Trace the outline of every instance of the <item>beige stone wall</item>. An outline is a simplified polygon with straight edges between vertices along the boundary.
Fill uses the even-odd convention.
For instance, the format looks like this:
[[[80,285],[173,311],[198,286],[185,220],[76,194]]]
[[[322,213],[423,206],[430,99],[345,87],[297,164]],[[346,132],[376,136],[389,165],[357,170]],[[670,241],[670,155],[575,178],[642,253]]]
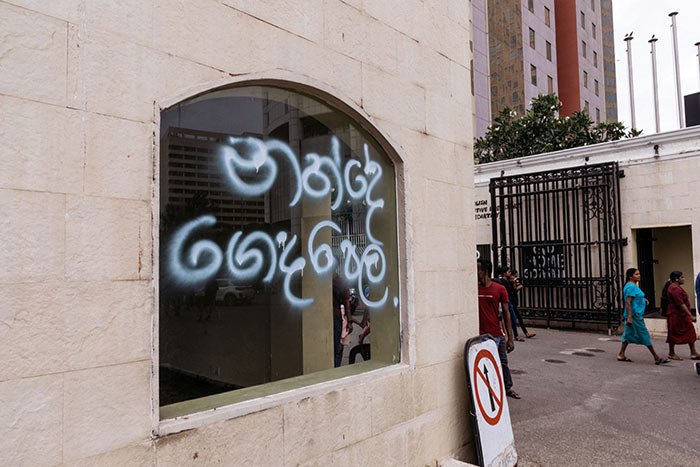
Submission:
[[[284,465],[431,465],[450,454],[471,452],[462,359],[462,343],[477,332],[473,244],[471,99],[469,94],[468,1],[266,0],[0,0],[0,197],[4,214],[0,223],[0,402],[0,465]],[[163,437],[153,396],[157,341],[153,265],[154,250],[152,215],[159,106],[188,96],[188,91],[249,77],[290,79],[323,88],[363,114],[393,143],[404,164],[397,171],[405,189],[401,240],[405,242],[401,365],[316,388],[305,388],[251,410],[225,412],[217,422],[202,421],[195,429]],[[178,431],[177,421],[167,431]]]

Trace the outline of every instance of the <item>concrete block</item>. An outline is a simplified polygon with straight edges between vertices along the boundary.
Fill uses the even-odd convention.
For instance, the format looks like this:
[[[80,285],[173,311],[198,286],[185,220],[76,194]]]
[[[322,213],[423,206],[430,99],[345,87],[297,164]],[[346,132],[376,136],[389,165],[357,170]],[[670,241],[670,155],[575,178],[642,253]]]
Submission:
[[[321,42],[323,35],[323,0],[295,0],[285,2],[283,9],[278,2],[273,0],[223,0],[224,4],[292,33],[313,42]]]
[[[465,249],[458,243],[461,241],[460,234],[461,228],[440,226],[434,226],[427,224],[420,224],[415,227],[414,234],[415,248],[413,252],[415,263],[415,267],[417,271],[425,271],[456,270],[460,268],[461,258],[456,257]]]
[[[468,431],[465,425],[468,419],[468,413],[456,413],[453,407],[434,411],[416,419],[408,426],[407,434],[408,444],[408,458],[411,459],[411,464],[416,466],[435,465],[438,460],[452,455],[461,445],[458,440],[465,438]]]
[[[470,99],[472,98],[471,89],[471,75],[468,67],[457,63],[453,61],[449,61],[449,77],[450,95],[454,100],[456,102],[465,107],[470,106]]]
[[[442,182],[440,181],[426,180],[425,198],[426,206],[427,222],[432,225],[453,226],[459,226],[463,221],[463,190],[460,186]]]
[[[437,365],[433,365],[414,369],[416,370],[412,373],[413,381],[412,385],[414,406],[414,416],[418,417],[437,408],[438,404],[437,392],[437,388],[440,383],[437,377]]]
[[[416,301],[415,313],[418,320],[443,316],[457,315],[463,313],[466,306],[464,294],[466,278],[465,271],[424,271],[416,272],[416,280],[419,286],[415,297]]]
[[[60,193],[77,193],[82,191],[84,155],[83,117],[81,112],[44,104],[4,96],[0,96],[0,138],[4,142],[0,147],[0,187]]]
[[[448,183],[457,184],[463,181],[459,179],[459,175],[455,150],[455,146],[452,142],[441,139],[412,130],[405,129],[401,134],[401,138],[402,144],[405,150],[412,155],[411,160],[411,169],[415,169],[416,176],[423,177]]]
[[[64,422],[63,454],[65,461],[73,461],[137,444],[149,438],[151,429],[151,370],[152,362],[146,361],[65,373],[63,414]]]
[[[383,70],[392,73],[396,71],[397,65],[397,44],[400,39],[398,32],[377,21],[373,21],[360,11],[336,0],[326,0],[324,4],[324,43],[327,47]],[[371,44],[382,44],[382,47],[376,47]]]
[[[0,283],[7,284],[34,281],[44,281],[64,278],[64,227],[65,195],[24,191],[0,190],[0,205],[4,214],[0,222],[0,237],[3,246],[0,250]]]
[[[398,50],[398,74],[405,77],[415,84],[433,92],[441,93],[445,93],[449,92],[450,75],[450,60],[422,43],[414,40],[403,35],[401,39],[397,42]]]
[[[411,385],[412,381],[412,375],[408,373],[403,373],[398,375],[377,380],[369,383],[369,389],[371,396],[371,434],[376,435],[383,432],[392,427],[408,420],[414,416],[414,406],[413,393]]]
[[[0,3],[0,70],[0,93],[60,105],[66,102],[66,72],[67,24],[63,21],[52,18],[5,3]]]
[[[399,81],[396,77],[369,66],[363,65],[362,69],[363,79],[363,106],[370,116],[382,119],[420,131],[425,131],[425,94],[423,89],[410,83]]]
[[[107,467],[118,466],[141,467],[151,467],[155,465],[155,451],[153,442],[149,440],[141,443],[131,445],[120,449],[82,459],[73,460],[62,464],[67,467]]]
[[[90,115],[87,126],[85,158],[85,191],[88,195],[145,200],[150,201],[152,196],[153,158],[153,137],[150,125],[126,120],[95,115]]]
[[[422,42],[456,62],[466,66],[469,62],[470,53],[469,49],[470,33],[467,25],[461,25],[449,16],[449,12],[445,10],[444,5],[440,2],[425,2],[423,13],[425,20]]]
[[[150,46],[152,42],[153,14],[153,2],[149,1],[145,2],[141,0],[122,0],[117,2],[110,0],[91,0],[85,3],[85,27],[90,31],[103,31],[123,37],[129,41],[142,45]]]
[[[71,108],[85,110],[87,106],[86,97],[85,81],[82,75],[85,59],[85,49],[82,37],[84,34],[77,24],[68,23],[68,34],[66,74],[66,105]]]
[[[371,403],[367,385],[357,385],[341,390],[333,391],[318,397],[302,399],[284,406],[284,457],[286,465],[295,465],[315,458],[330,451],[334,451],[355,443],[367,437],[367,433],[357,427],[367,426],[367,408]]]
[[[465,111],[461,110],[468,107],[445,94],[428,91],[426,94],[426,130],[429,134],[448,141],[459,143],[470,141],[473,139],[472,121],[471,111]]]
[[[64,292],[64,305],[66,360],[67,369],[80,369],[149,359],[151,354],[151,322],[153,310],[153,300],[150,281],[127,281],[123,282],[95,282],[71,284]]]
[[[387,0],[378,2],[376,1],[369,1],[364,3],[363,8],[369,15],[396,30],[416,40],[421,40],[424,24],[423,16],[415,13],[422,10],[423,4],[421,0]]]
[[[63,375],[51,375],[39,377],[0,382],[0,416],[3,422],[0,426],[0,464],[10,466],[53,466],[62,462],[61,440],[62,432]]]
[[[383,433],[347,447],[334,453],[332,465],[339,467],[370,466],[383,466],[390,467],[411,465],[407,453],[407,434],[405,429],[401,428]]]
[[[67,202],[65,227],[66,243],[66,274],[69,280],[80,281],[121,280],[132,280],[149,277],[151,268],[150,246],[151,242],[151,207],[149,202],[88,197],[69,196]]]
[[[463,349],[467,339],[475,336],[470,336],[463,339],[461,335],[458,339],[458,343],[462,353],[460,357],[435,365],[435,376],[438,382],[436,390],[438,408],[450,408],[455,409],[461,405],[464,405],[464,401],[468,401],[468,397],[463,357]],[[464,411],[465,417],[468,413]]]
[[[452,360],[462,352],[459,333],[458,320],[456,316],[445,316],[417,321],[416,326],[416,366],[421,367]]]
[[[77,86],[84,86],[87,111],[145,122],[152,121],[155,90],[160,84],[156,66],[157,52],[149,48],[132,43],[110,33],[93,32],[82,43],[84,50],[81,75],[83,82]]]
[[[4,2],[22,7],[26,9],[59,19],[69,21],[76,24],[79,22],[84,0],[53,0],[49,2],[42,0],[4,0]]]
[[[153,0],[153,44],[158,50],[205,65],[232,73],[247,73],[258,70],[251,65],[253,60],[273,60],[267,56],[272,52],[276,58],[287,53],[287,48],[278,46],[281,42],[271,40],[278,34],[289,37],[277,28],[232,8],[217,1],[205,0],[194,2],[186,0]],[[264,33],[268,31],[271,35],[266,37]]]
[[[213,465],[217,464],[246,466],[282,465],[284,457],[283,428],[283,407],[279,407],[206,426],[193,431],[172,435],[156,440],[156,463],[157,467]]]
[[[0,353],[3,357],[3,363],[0,367],[0,381],[56,373],[63,370],[65,361],[64,322],[63,310],[61,303],[63,289],[62,283],[50,282],[36,282],[4,285],[0,286]]]

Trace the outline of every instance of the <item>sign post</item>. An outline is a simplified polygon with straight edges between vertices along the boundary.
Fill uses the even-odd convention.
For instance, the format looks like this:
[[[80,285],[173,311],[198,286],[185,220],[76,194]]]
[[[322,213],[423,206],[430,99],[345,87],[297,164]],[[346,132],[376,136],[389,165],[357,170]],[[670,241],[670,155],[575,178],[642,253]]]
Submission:
[[[471,398],[470,410],[480,465],[484,467],[496,466],[501,467],[511,467],[517,464],[517,455],[514,444],[514,440],[503,377],[497,345],[490,335],[486,334],[469,340],[465,345],[464,361],[467,381]]]

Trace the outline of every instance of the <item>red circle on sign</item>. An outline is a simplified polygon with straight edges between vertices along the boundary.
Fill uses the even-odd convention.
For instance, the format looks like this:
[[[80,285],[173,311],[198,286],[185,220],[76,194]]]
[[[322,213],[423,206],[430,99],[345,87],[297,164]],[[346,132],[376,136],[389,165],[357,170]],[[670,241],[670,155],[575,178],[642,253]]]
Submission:
[[[501,382],[501,376],[496,362],[493,356],[493,354],[486,349],[482,349],[476,355],[473,367],[473,377],[475,397],[480,410],[486,422],[491,425],[496,425],[500,419],[503,409],[504,402],[503,399],[504,394],[503,385]],[[500,388],[500,397],[498,397],[492,392],[492,395],[498,405],[498,411],[495,416],[492,417],[488,415],[484,409],[478,392],[477,377],[481,377],[486,385],[488,390],[492,391],[490,386],[486,381],[484,377],[479,370],[478,365],[482,358],[486,358],[491,361],[495,369]]]

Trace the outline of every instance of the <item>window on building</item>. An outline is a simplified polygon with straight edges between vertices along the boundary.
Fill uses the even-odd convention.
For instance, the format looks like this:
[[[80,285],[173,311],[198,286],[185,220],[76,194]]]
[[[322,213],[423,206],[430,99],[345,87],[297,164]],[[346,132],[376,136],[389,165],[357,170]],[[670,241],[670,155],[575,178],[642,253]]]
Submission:
[[[548,75],[547,78],[548,94],[553,94],[554,92],[553,79],[552,77]]]
[[[537,85],[537,70],[535,66],[533,65],[530,66],[531,74],[531,84],[533,85]]]
[[[474,59],[470,60],[470,73],[471,93],[473,97],[475,94],[475,89],[474,70]]]
[[[530,12],[534,12],[534,0],[528,0],[528,9]]]
[[[596,96],[599,96],[599,84],[598,80],[594,80],[594,91]]]
[[[595,40],[597,37],[597,29],[595,23],[592,23],[591,26],[592,36]]]
[[[594,12],[596,8],[595,7],[595,0],[591,0],[591,8]]]
[[[593,51],[593,63],[595,68],[598,68],[598,55],[596,51]]]
[[[600,109],[598,108],[596,108],[596,123],[600,123]]]
[[[586,99],[586,101],[584,101],[584,108],[586,111],[587,113],[589,110],[589,103]]]
[[[583,71],[583,84],[586,89],[588,86],[588,75],[587,71]]]
[[[552,44],[548,41],[546,41],[546,58],[550,61],[552,61]]]
[[[247,85],[220,89],[188,99],[161,112],[158,299],[159,315],[159,385],[161,418],[166,419],[283,391],[398,362],[400,353],[399,295],[396,172],[387,146],[371,135],[369,124],[346,114],[316,97],[287,88],[264,85]],[[365,326],[371,318],[371,342],[357,343],[361,327],[356,325],[340,364],[345,367],[355,361],[352,369],[334,369],[334,344],[341,321],[339,305],[346,298],[350,317]],[[197,155],[197,164],[181,164],[183,176],[172,175],[176,154]],[[186,179],[211,183],[190,187],[180,195],[171,195],[184,187]],[[201,397],[220,394],[215,400]]]
[[[583,58],[587,58],[587,45],[585,41],[581,41],[581,46],[582,56]]]
[[[585,14],[582,10],[580,13],[580,24],[581,28],[585,30]]]
[[[550,10],[549,8],[545,7],[544,8],[544,19],[546,26],[551,27]]]
[[[534,49],[536,48],[535,39],[535,31],[531,28],[529,28],[529,44],[532,49]]]

